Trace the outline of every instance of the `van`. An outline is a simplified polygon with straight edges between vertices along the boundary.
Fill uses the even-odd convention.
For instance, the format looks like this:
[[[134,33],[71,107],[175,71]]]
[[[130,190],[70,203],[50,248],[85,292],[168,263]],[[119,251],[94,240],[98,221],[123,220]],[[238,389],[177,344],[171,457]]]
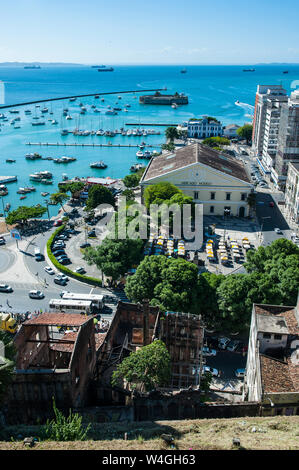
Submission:
[[[40,261],[44,258],[43,257],[41,253],[39,248],[35,248],[34,251],[34,253],[36,261]]]

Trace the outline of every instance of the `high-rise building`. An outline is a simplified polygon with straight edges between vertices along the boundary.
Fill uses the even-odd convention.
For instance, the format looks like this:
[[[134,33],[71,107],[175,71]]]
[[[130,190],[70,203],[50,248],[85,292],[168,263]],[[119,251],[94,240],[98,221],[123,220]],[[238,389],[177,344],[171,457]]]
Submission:
[[[285,194],[285,202],[286,214],[287,218],[294,222],[298,224],[299,222],[299,161],[297,162],[290,162],[288,165],[288,171],[286,183]]]
[[[275,101],[278,105],[282,101],[287,101],[286,90],[280,85],[258,85],[257,90],[255,102],[255,107],[253,125],[252,146],[256,156],[261,156],[263,151],[265,134],[266,128],[267,110],[271,108],[271,103]]]
[[[284,190],[287,177],[288,167],[289,162],[299,162],[299,88],[291,93],[287,103],[282,104],[281,111],[277,148],[276,160],[275,162],[274,181],[280,189]]]

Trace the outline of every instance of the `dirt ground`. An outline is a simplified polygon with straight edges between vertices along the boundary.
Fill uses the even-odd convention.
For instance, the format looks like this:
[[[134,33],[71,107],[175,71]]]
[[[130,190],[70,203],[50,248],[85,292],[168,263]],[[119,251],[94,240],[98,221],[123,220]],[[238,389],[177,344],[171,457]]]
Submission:
[[[234,438],[240,439],[241,449],[254,450],[299,450],[299,416],[279,416],[275,417],[266,417],[225,419],[143,422],[126,424],[122,423],[104,423],[92,425],[92,439],[84,441],[66,442],[42,441],[36,443],[32,450],[164,450],[170,448],[160,436],[164,433],[174,436],[174,449],[183,450],[230,450],[234,448],[232,442]],[[0,442],[0,450],[20,450],[29,448],[24,446],[23,442],[14,440],[10,442]],[[22,439],[27,436],[34,436],[34,428],[39,428],[31,426],[17,429],[22,432]],[[16,427],[12,427],[12,431],[16,432]],[[127,440],[123,439],[127,431]]]

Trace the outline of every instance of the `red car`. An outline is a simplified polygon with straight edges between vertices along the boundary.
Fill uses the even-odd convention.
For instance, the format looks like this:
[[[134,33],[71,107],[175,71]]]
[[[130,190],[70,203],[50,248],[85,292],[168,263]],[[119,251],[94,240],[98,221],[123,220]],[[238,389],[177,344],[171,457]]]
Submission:
[[[63,220],[59,219],[58,220],[54,222],[53,226],[58,226],[62,225],[62,221]]]
[[[272,207],[274,207],[274,202],[270,201],[272,202],[269,202],[269,206]]]

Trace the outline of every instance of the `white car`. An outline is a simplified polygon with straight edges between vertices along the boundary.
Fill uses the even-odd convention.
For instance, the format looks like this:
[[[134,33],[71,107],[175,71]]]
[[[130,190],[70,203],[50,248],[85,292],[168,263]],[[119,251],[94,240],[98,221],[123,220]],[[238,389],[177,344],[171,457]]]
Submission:
[[[274,231],[278,234],[282,234],[282,232],[280,228],[275,228]]]
[[[51,267],[47,266],[46,265],[44,269],[48,274],[53,275],[55,274],[55,272]]]
[[[29,293],[29,297],[33,299],[40,299],[44,298],[44,296],[43,292],[42,292],[38,290],[31,290]]]
[[[13,291],[12,287],[6,284],[0,284],[0,292],[4,292],[8,293],[13,292]]]
[[[213,375],[211,376],[218,377],[219,375],[219,371],[216,369],[208,366],[204,366],[202,370],[202,374],[204,374],[208,372],[209,372]]]
[[[62,274],[57,274],[57,276],[56,277],[62,280],[68,281],[69,279],[66,275]]]
[[[211,349],[208,347],[203,347],[202,350],[203,356],[216,356],[217,352],[215,351],[217,350]]]
[[[82,267],[77,267],[75,270],[76,273],[84,274],[86,272],[84,268]]]

